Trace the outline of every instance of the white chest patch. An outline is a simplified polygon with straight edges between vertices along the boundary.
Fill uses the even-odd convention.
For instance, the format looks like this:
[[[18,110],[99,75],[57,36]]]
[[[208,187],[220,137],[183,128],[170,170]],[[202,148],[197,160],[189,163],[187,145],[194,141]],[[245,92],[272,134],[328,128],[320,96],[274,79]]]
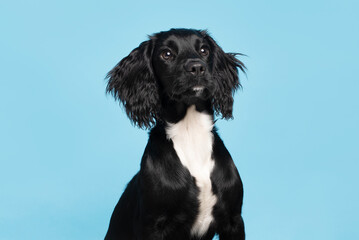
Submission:
[[[212,131],[213,123],[211,116],[207,114],[196,111],[195,106],[192,106],[188,108],[186,115],[182,120],[175,124],[169,124],[169,126],[166,130],[167,137],[172,140],[176,152],[181,162],[189,171],[193,177],[195,177],[197,186],[199,189],[199,194],[198,199],[200,204],[199,207],[199,212],[191,231],[192,235],[201,236],[206,233],[213,219],[212,213],[212,209],[217,200],[216,196],[213,194],[210,176],[214,166],[214,162],[211,157],[212,153],[213,137]]]

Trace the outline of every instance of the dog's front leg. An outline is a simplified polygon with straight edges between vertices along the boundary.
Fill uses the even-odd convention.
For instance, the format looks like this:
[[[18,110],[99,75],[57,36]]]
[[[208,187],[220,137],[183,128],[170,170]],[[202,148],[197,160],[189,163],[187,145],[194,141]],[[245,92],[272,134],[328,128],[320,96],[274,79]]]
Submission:
[[[152,209],[147,208],[143,210],[141,218],[141,223],[139,229],[139,235],[137,240],[190,240],[190,226],[186,220],[188,216],[182,213],[176,212],[176,209],[173,209],[171,205],[162,205],[162,203],[160,207],[156,204],[152,205]]]
[[[242,211],[243,193],[243,185],[237,169],[228,151],[224,145],[218,134],[215,134],[215,139],[213,149],[213,156],[216,162],[216,164],[211,178],[216,192],[217,192],[218,200],[213,212],[217,223],[217,230],[220,240],[245,240],[245,234],[244,223],[241,215]]]
[[[167,216],[162,216],[164,217],[159,217],[155,219],[152,219],[148,222],[143,224],[143,228],[141,232],[139,240],[179,240],[190,239],[189,235],[188,234],[183,228],[183,226],[176,224],[177,223]]]
[[[239,215],[232,219],[232,224],[226,228],[222,230],[223,231],[219,233],[219,239],[222,240],[244,240],[245,238],[244,223],[242,217]]]
[[[198,209],[198,202],[197,198],[198,190],[195,183],[195,179],[191,176],[188,170],[183,167],[173,147],[172,142],[167,140],[166,135],[157,132],[155,128],[151,133],[150,139],[141,162],[140,179],[139,183],[140,187],[139,191],[140,195],[139,220],[139,240],[179,240],[190,239],[190,230],[197,214],[196,209]]]

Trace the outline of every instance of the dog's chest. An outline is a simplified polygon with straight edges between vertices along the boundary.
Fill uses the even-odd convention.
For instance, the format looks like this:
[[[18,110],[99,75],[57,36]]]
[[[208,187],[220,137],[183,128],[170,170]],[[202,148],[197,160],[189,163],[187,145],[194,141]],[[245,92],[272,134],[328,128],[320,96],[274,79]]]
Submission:
[[[199,207],[199,212],[191,231],[192,235],[202,236],[208,229],[213,219],[212,213],[212,209],[217,200],[216,196],[212,193],[212,186],[210,176],[214,166],[214,162],[212,156],[213,134],[212,135],[213,122],[211,118],[208,114],[197,112],[194,106],[191,106],[187,111],[185,118],[175,124],[169,124],[169,127],[166,129],[167,137],[171,139],[177,154],[182,163],[196,180],[196,184],[199,189],[198,199],[200,204]]]

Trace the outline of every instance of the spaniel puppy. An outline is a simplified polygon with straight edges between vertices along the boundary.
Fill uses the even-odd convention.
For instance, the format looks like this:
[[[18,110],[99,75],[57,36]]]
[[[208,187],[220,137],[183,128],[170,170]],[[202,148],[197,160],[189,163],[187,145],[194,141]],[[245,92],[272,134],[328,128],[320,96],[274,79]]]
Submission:
[[[140,170],[128,184],[113,212],[105,239],[134,240],[167,240],[212,239],[216,233],[221,240],[233,239],[244,240],[244,225],[241,215],[243,192],[242,183],[234,162],[214,127],[214,115],[227,119],[232,119],[233,93],[239,86],[238,69],[244,71],[245,67],[232,53],[225,53],[205,31],[189,29],[172,29],[168,31],[156,33],[136,48],[116,65],[108,74],[107,92],[111,93],[123,105],[130,120],[138,127],[150,129],[149,139],[142,158]]]

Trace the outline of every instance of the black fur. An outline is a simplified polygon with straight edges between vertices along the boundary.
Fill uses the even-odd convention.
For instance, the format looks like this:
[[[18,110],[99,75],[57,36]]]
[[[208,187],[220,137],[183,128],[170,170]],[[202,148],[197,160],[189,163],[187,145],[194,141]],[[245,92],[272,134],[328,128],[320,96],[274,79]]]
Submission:
[[[182,164],[174,149],[172,141],[166,136],[166,127],[168,123],[175,123],[183,119],[189,106],[194,105],[199,112],[204,111],[212,115],[219,115],[226,119],[232,118],[233,100],[233,93],[240,86],[237,69],[245,70],[244,64],[235,58],[236,54],[225,53],[205,31],[189,29],[171,29],[171,30],[154,34],[115,66],[109,73],[107,91],[122,103],[128,116],[134,124],[142,128],[151,128],[148,142],[141,161],[141,169],[128,184],[112,215],[109,228],[105,239],[141,240],[146,239],[160,240],[169,239],[199,239],[189,234],[198,212],[199,201],[197,197],[199,190],[196,184],[196,180]],[[212,211],[214,219],[207,232],[200,239],[212,239],[216,233],[221,240],[232,239],[244,240],[244,226],[241,214],[243,191],[241,179],[230,155],[214,128],[213,132],[214,140],[212,150],[212,157],[215,163],[211,176],[212,190],[218,199]],[[194,90],[196,86],[204,87],[200,91]]]

